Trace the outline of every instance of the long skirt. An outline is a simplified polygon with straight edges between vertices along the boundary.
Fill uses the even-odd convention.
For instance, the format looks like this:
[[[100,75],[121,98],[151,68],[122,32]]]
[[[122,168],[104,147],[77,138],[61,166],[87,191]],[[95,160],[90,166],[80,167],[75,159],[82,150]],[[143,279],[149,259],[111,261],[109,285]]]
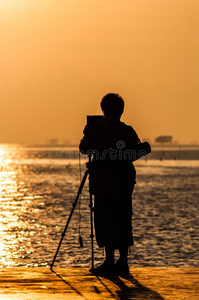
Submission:
[[[134,244],[133,240],[132,227],[132,193],[128,191],[128,193],[122,192],[124,193],[103,193],[95,194],[94,217],[96,240],[99,247],[104,247],[110,245],[114,247],[114,249],[118,249],[124,246],[130,246]]]

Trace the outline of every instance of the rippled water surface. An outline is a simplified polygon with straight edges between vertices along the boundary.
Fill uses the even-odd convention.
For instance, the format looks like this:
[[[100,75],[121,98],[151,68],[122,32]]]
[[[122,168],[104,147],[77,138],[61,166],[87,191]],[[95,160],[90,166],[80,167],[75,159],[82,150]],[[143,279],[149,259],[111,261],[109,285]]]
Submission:
[[[80,181],[78,153],[76,149],[62,148],[31,148],[14,145],[0,145],[0,259],[0,267],[17,266],[48,266],[52,261],[76,196]],[[198,218],[199,204],[199,149],[173,149],[168,151],[164,149],[155,149],[147,160],[140,160],[135,163],[137,174],[137,182],[133,198],[133,207],[134,211],[133,220],[135,246],[130,249],[129,262],[131,266],[198,266],[199,252],[199,223]],[[89,204],[88,183],[86,183],[81,199],[77,205],[56,261],[55,266],[81,266],[90,267],[91,263],[90,244],[90,231]],[[103,249],[99,249],[95,243],[95,263],[97,264],[103,260]],[[80,247],[78,241],[79,229],[83,238],[84,248]],[[84,173],[86,159],[82,160],[81,177]],[[81,229],[79,227],[81,215]]]

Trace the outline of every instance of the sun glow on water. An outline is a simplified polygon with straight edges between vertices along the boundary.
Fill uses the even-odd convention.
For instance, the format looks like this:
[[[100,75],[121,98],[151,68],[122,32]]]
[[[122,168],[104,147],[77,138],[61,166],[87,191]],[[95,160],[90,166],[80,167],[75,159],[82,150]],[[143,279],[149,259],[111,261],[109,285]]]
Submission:
[[[4,163],[3,162],[3,158],[5,151],[1,146],[0,149],[0,164]]]
[[[15,263],[10,259],[15,256],[14,252],[12,251],[15,247],[16,243],[16,236],[14,228],[18,228],[18,217],[13,200],[17,196],[18,192],[18,185],[16,179],[16,173],[13,168],[11,156],[13,155],[14,151],[14,147],[4,146],[0,146],[0,203],[1,207],[0,222],[0,265],[4,265],[11,266]]]
[[[4,243],[0,242],[0,250],[1,254],[2,254],[5,247]]]

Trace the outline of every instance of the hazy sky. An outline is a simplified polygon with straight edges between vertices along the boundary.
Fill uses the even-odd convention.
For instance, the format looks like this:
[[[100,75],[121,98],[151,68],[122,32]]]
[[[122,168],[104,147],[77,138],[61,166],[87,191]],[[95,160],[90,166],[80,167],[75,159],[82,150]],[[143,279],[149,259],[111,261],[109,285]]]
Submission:
[[[46,143],[53,138],[57,138],[61,141],[68,140],[76,144],[82,136],[82,131],[88,114],[100,114],[100,100],[107,92],[117,92],[125,99],[125,111],[122,120],[134,127],[141,139],[148,138],[152,140],[159,135],[170,135],[182,143],[199,142],[199,17],[199,0],[59,0],[0,0],[0,142]]]

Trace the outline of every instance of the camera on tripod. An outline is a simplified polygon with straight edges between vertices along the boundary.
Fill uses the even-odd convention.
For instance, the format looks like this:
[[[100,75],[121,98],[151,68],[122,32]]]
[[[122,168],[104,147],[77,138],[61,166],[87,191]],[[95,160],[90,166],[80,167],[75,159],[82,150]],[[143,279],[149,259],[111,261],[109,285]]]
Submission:
[[[102,122],[103,122],[104,118],[104,116],[102,115],[88,115],[87,118],[87,125],[92,128],[96,127],[96,126]]]
[[[86,135],[88,134],[100,124],[104,121],[104,119],[103,115],[88,115],[87,118],[87,123],[85,127],[83,132],[85,136]]]

